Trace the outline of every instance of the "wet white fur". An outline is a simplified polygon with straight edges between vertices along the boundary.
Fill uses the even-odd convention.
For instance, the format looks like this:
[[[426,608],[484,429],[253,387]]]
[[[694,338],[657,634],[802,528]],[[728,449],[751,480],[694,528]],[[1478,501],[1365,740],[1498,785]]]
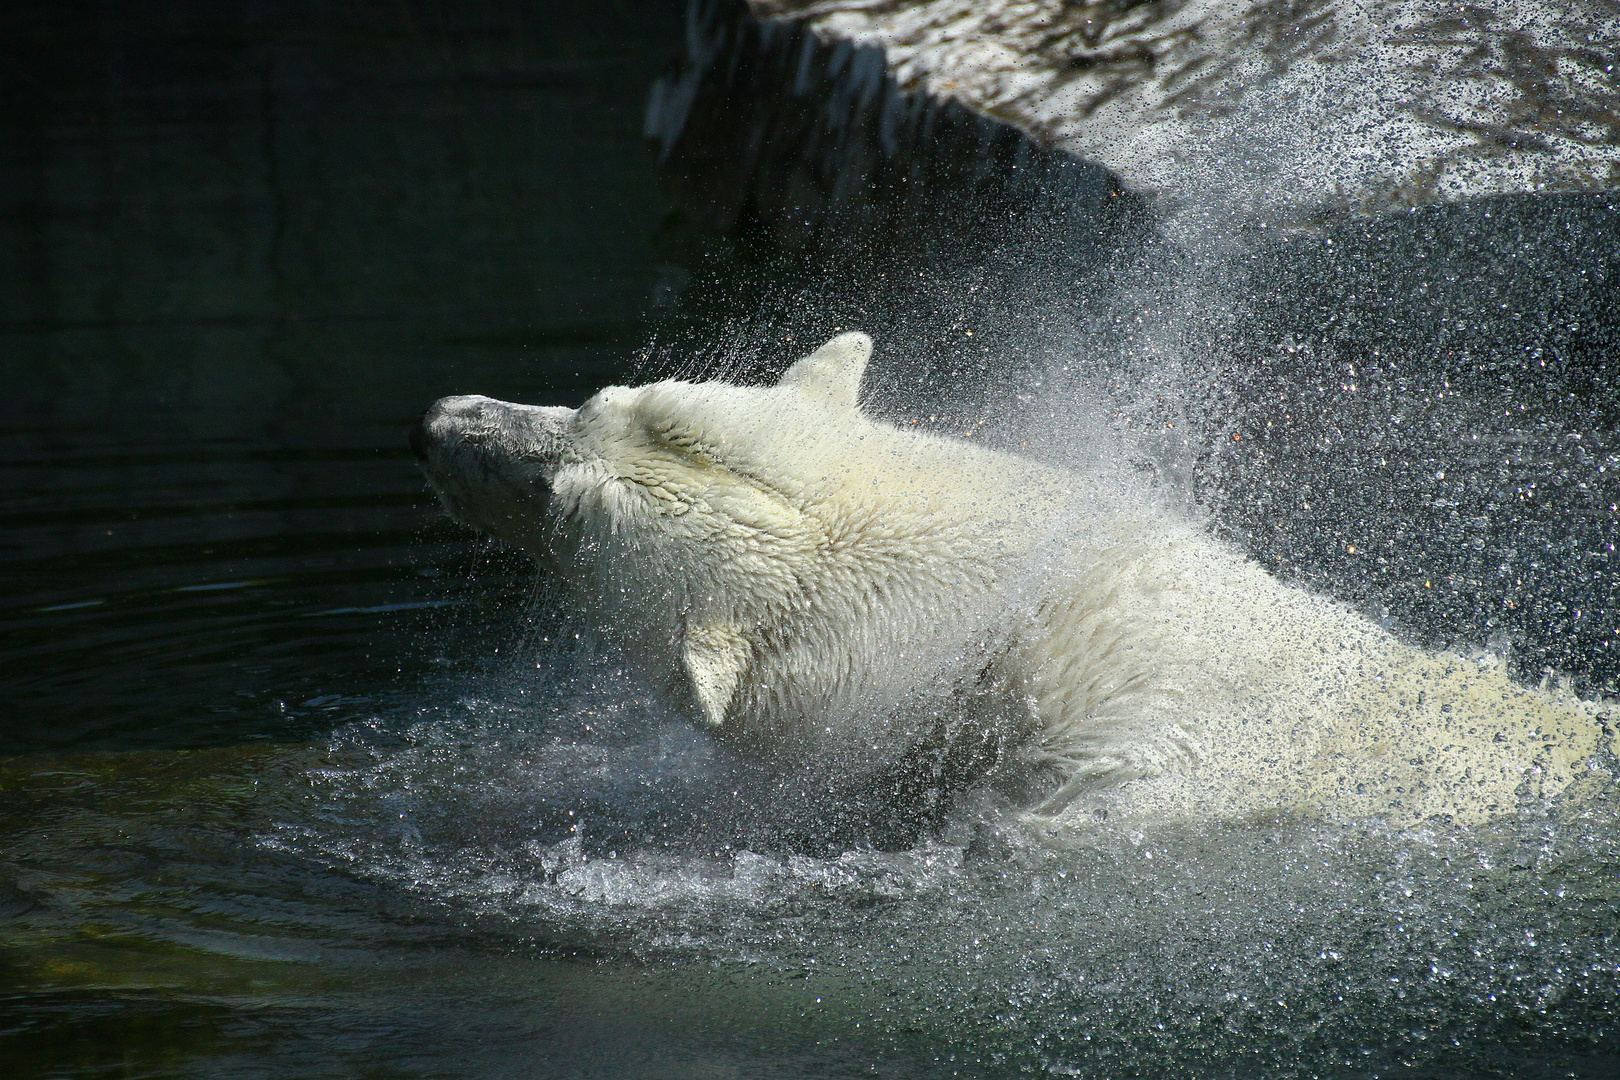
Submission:
[[[429,473],[454,514],[556,563],[670,702],[750,751],[779,758],[869,764],[893,759],[930,719],[955,708],[958,723],[999,727],[1060,781],[1033,813],[1233,814],[1279,810],[1412,821],[1443,813],[1471,822],[1511,808],[1517,795],[1551,796],[1587,770],[1602,731],[1589,703],[1512,684],[1497,667],[1412,650],[1345,606],[1287,585],[1193,527],[1167,519],[1110,482],[868,418],[855,401],[871,340],[847,333],[799,363],[773,388],[670,382],[604,389],[577,411],[513,406],[483,398],[445,399],[426,416]]]

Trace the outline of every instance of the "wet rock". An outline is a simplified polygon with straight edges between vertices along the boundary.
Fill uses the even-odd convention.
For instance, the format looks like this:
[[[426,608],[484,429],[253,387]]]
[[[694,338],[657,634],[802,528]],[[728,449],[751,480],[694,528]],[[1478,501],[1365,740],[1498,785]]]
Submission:
[[[940,96],[906,90],[889,75],[883,49],[822,36],[795,22],[755,19],[741,0],[696,0],[688,7],[685,51],[651,89],[644,132],[657,149],[661,179],[691,224],[710,233],[763,236],[776,248],[827,260],[855,255],[865,262],[916,263],[945,248],[956,256],[1002,239],[1010,222],[1059,209],[1064,216],[1094,212],[1118,201],[1123,188],[1108,170],[1031,140],[1016,129]]]
[[[1378,208],[1516,192],[1602,188],[1620,184],[1620,86],[1615,79],[1620,10],[1608,4],[1491,1],[1451,8],[1409,0],[1289,0],[1150,0],[1146,2],[966,0],[749,0],[760,16],[798,21],[827,41],[853,41],[883,51],[888,70],[903,90],[957,103],[1020,128],[1040,143],[1104,165],[1136,190],[1166,192],[1176,198],[1307,212],[1322,206]]]

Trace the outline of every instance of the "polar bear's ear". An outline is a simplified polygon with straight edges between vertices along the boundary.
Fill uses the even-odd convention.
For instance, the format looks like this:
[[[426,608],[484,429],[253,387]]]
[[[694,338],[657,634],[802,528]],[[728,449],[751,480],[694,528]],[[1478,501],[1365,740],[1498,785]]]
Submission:
[[[863,373],[873,347],[872,338],[863,332],[848,332],[833,338],[814,352],[795,363],[780,379],[778,385],[794,387],[806,396],[833,407],[856,408]]]
[[[750,651],[747,640],[736,627],[728,623],[703,626],[688,624],[684,627],[681,647],[683,664],[706,722],[710,727],[718,727],[724,722],[726,711],[744,672]]]

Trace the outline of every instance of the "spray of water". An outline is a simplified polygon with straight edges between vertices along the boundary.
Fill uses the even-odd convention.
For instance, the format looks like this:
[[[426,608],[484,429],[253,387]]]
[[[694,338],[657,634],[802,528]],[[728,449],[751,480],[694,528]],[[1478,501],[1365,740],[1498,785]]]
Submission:
[[[748,971],[755,1005],[766,1014],[807,985],[874,1044],[915,1044],[976,1072],[1072,1075],[1454,1075],[1592,1069],[1611,1052],[1619,947],[1620,795],[1604,758],[1565,790],[1470,825],[1290,815],[1161,823],[1112,818],[1100,808],[1054,832],[986,792],[907,829],[871,830],[870,810],[738,757],[661,713],[609,652],[538,611],[523,659],[492,667],[410,714],[379,717],[338,734],[306,804],[261,839],[405,891],[492,930],[688,972],[696,993],[716,968]],[[1432,645],[1434,630],[1373,570],[1347,562],[1340,513],[1322,505],[1334,476],[1394,459],[1445,474],[1459,439],[1525,430],[1491,393],[1446,397],[1457,352],[1504,364],[1508,303],[1539,320],[1552,350],[1578,296],[1530,310],[1480,276],[1448,277],[1446,244],[1475,258],[1467,237],[1425,241],[1423,225],[1476,228],[1491,216],[1490,203],[1466,216],[1423,210],[1413,225],[1346,220],[1277,238],[1263,213],[1234,222],[1229,212],[1286,186],[1304,141],[1324,138],[1295,108],[1199,156],[1204,198],[1182,197],[1147,236],[1084,266],[1037,222],[968,272],[930,270],[920,308],[851,301],[831,286],[796,293],[788,310],[821,303],[840,324],[864,315],[895,358],[872,389],[874,413],[984,441],[1098,478],[1154,514],[1223,534],[1302,583],[1354,601]],[[753,312],[705,355],[653,352],[657,375],[703,373],[743,381],[802,351],[802,321]],[[1390,483],[1381,527],[1406,528],[1433,543],[1479,488],[1485,513],[1505,513],[1495,475]],[[1446,637],[1458,651],[1486,645],[1491,623],[1455,621]],[[1389,288],[1411,283],[1453,328]],[[1467,537],[1453,537],[1452,565],[1468,568]],[[1533,230],[1541,212],[1499,204]]]

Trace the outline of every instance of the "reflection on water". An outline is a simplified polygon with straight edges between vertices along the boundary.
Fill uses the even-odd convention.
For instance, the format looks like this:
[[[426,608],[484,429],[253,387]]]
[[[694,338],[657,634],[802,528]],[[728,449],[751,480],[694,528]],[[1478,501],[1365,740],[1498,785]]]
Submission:
[[[1160,239],[1096,169],[1068,166],[991,130],[981,172],[928,165],[930,115],[960,149],[989,128],[875,85],[869,101],[835,79],[862,57],[786,31],[737,31],[746,63],[677,63],[660,85],[694,79],[697,128],[657,130],[676,192],[686,219],[737,230],[724,244],[672,218],[641,135],[646,89],[681,44],[675,4],[382,3],[340,10],[184,5],[137,11],[71,3],[4,14],[0,456],[0,679],[0,1071],[9,1076],[1297,1076],[1613,1075],[1619,796],[1600,770],[1565,798],[1477,830],[1252,820],[1148,831],[1103,821],[1056,844],[973,798],[916,843],[850,844],[837,811],[785,805],[774,778],[665,716],[535,588],[523,563],[444,524],[402,443],[414,414],[435,396],[464,391],[559,404],[641,370],[769,374],[829,327],[860,322],[885,340],[872,408],[1065,460],[1098,445],[1132,445],[1134,466],[1282,572],[1353,600],[1428,640],[1514,646],[1528,676],[1553,663],[1598,690],[1615,679],[1614,487],[1617,212],[1603,198],[1509,200],[1269,241],[1212,226],[1214,246]],[[868,174],[788,147],[807,130],[838,126]],[[775,47],[792,47],[827,102],[804,97]],[[849,174],[885,189],[867,203],[837,186]],[[799,132],[746,158],[748,132]]]

